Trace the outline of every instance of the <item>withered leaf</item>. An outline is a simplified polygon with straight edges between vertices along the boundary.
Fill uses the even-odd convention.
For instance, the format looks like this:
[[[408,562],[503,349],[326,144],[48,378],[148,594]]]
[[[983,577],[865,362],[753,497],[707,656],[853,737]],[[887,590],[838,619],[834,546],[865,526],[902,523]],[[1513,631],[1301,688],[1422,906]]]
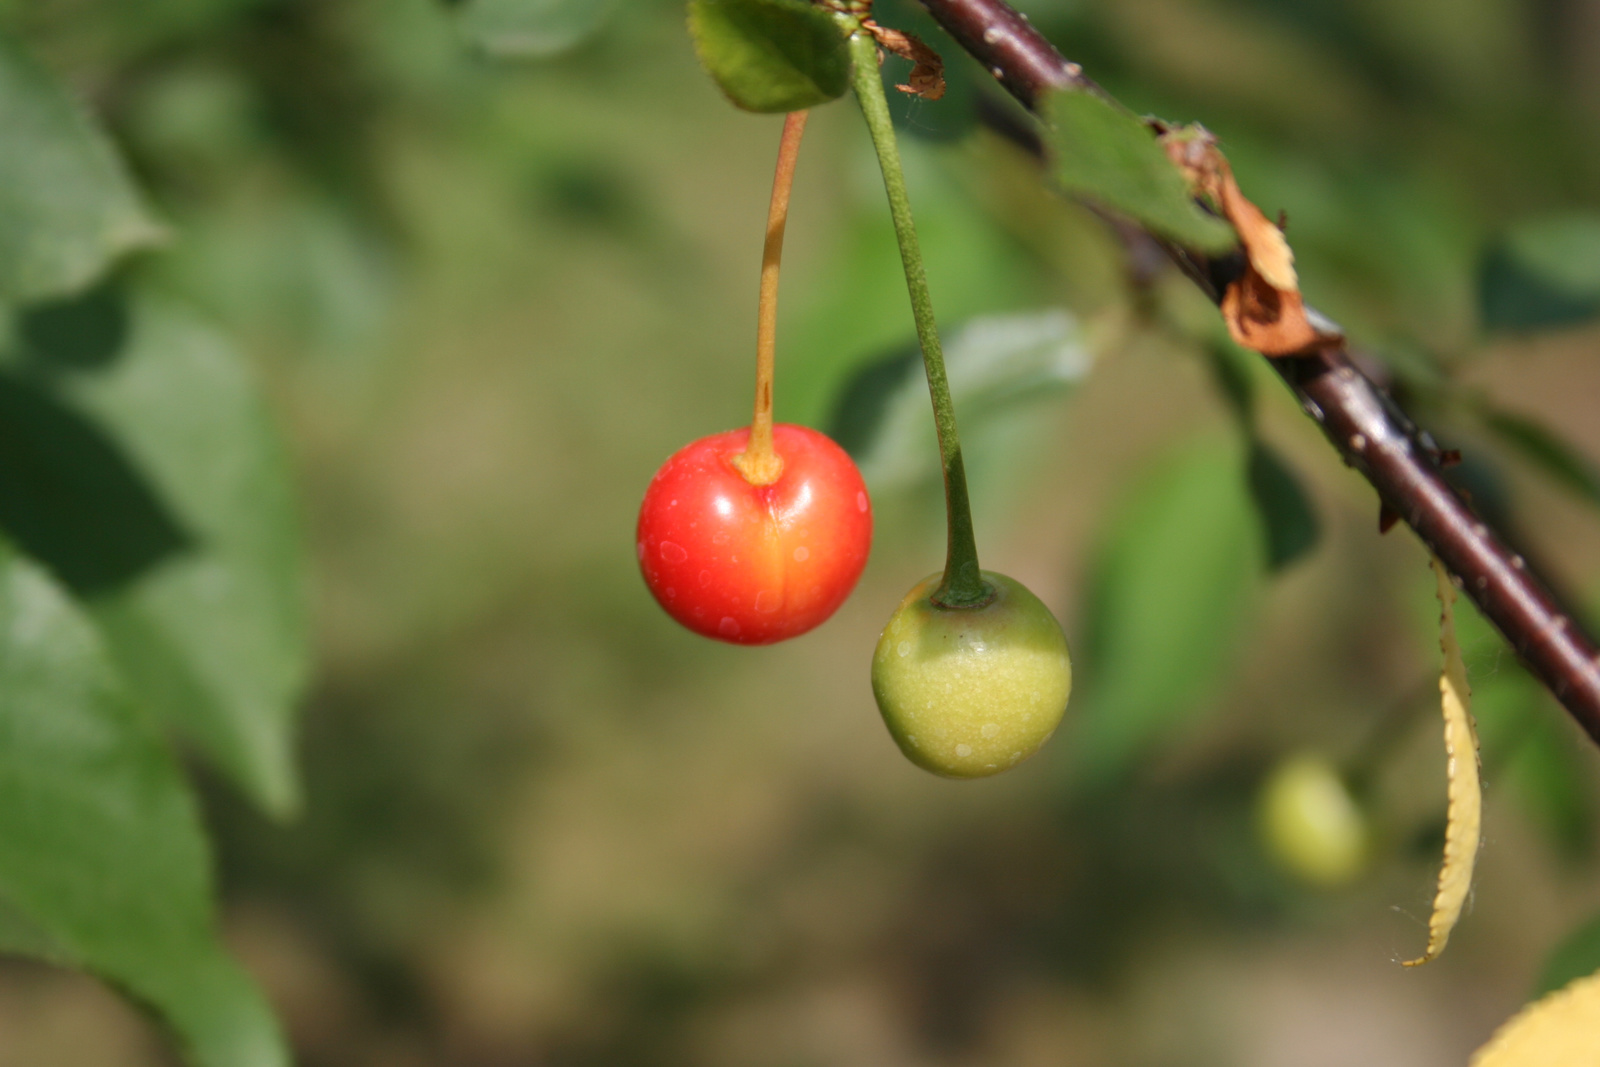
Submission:
[[[881,26],[870,19],[865,19],[863,25],[883,49],[912,62],[914,66],[908,77],[908,84],[896,84],[896,89],[930,101],[940,100],[947,90],[943,74],[943,61],[940,55],[914,34]]]
[[[1307,315],[1298,289],[1285,290],[1274,286],[1251,262],[1242,277],[1230,284],[1224,295],[1221,309],[1231,335],[1236,342],[1269,357],[1285,356],[1305,351],[1329,339],[1316,331]]]
[[[1182,170],[1194,191],[1209,198],[1235,228],[1247,258],[1246,270],[1227,288],[1220,306],[1232,337],[1240,344],[1271,357],[1292,355],[1341,338],[1336,329],[1307,311],[1299,291],[1293,253],[1281,229],[1242,193],[1213,136],[1201,127],[1187,127],[1166,132],[1161,139],[1170,159]]]

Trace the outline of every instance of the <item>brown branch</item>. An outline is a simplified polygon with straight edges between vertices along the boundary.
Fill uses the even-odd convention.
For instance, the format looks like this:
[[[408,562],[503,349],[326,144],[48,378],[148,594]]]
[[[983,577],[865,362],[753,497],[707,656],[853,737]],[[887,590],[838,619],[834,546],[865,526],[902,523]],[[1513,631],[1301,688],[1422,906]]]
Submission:
[[[1385,508],[1405,521],[1437,556],[1520,657],[1596,743],[1600,745],[1600,650],[1502,536],[1480,519],[1442,477],[1437,446],[1355,365],[1342,346],[1269,360],[1348,465],[1363,475],[1376,489]],[[1051,90],[1101,91],[1076,64],[1067,61],[1024,17],[1001,0],[921,0],[933,18],[1023,104],[1033,109]],[[1241,253],[1213,259],[1163,242],[1171,258],[1216,302],[1244,265]]]

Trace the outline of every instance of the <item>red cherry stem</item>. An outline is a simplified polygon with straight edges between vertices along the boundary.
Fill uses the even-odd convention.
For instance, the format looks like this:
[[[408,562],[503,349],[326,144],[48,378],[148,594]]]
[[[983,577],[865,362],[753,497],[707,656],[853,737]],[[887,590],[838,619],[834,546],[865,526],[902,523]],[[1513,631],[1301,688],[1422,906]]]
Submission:
[[[774,483],[782,474],[783,462],[773,445],[772,395],[775,364],[778,284],[789,203],[800,142],[808,115],[806,110],[786,114],[777,160],[763,252],[758,309],[756,387],[753,418],[746,450],[732,460],[734,465],[751,484],[759,486]]]
[[[850,39],[853,62],[853,85],[877,153],[897,237],[934,412],[934,418],[942,461],[947,509],[947,560],[943,581],[931,598],[936,606],[951,608],[977,607],[992,600],[995,593],[983,579],[979,565],[960,441],[929,291],[891,119],[879,69],[878,49],[874,39],[857,25]]]

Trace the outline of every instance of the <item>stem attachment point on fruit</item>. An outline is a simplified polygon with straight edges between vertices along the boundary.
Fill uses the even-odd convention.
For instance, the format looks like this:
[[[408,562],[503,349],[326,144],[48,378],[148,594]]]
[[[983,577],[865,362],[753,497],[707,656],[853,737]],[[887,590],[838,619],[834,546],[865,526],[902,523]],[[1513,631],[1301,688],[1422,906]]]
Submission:
[[[774,380],[778,284],[789,203],[798,152],[808,113],[803,110],[787,113],[781,137],[763,249],[757,329],[757,376],[753,419],[746,450],[733,458],[734,467],[753,485],[768,485],[778,480],[783,470],[783,461],[773,447],[772,393]]]
[[[998,591],[993,584],[980,578],[980,591],[978,597],[971,599],[955,599],[952,595],[954,591],[954,584],[949,580],[948,569],[940,589],[930,596],[930,602],[933,607],[940,610],[975,610],[984,608],[992,604],[998,595]]]

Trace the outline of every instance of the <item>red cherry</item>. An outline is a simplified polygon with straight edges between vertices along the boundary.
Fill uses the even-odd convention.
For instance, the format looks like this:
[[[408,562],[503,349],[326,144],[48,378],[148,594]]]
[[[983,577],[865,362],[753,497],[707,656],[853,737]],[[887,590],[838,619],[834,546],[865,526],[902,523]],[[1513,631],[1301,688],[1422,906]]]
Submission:
[[[780,477],[769,485],[752,485],[731,462],[745,450],[750,430],[742,428],[698,439],[677,452],[658,470],[645,494],[637,529],[637,550],[645,581],[658,602],[675,620],[699,634],[739,644],[768,644],[805,633],[829,617],[848,596],[865,565],[871,542],[872,516],[865,485],[852,459],[826,435],[802,426],[781,423],[773,427],[773,447],[784,464]]]

